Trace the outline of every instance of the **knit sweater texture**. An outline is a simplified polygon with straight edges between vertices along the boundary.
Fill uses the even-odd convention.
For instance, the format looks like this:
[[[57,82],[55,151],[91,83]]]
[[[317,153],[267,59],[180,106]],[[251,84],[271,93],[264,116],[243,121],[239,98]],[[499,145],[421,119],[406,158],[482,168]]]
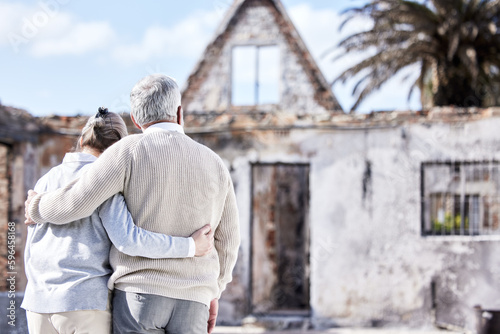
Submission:
[[[208,148],[194,141],[184,134],[172,131],[158,131],[149,133],[128,136],[106,150],[97,161],[90,167],[85,176],[56,191],[40,194],[33,199],[28,210],[33,220],[38,223],[64,224],[88,216],[105,200],[118,192],[122,192],[134,221],[138,226],[151,231],[176,236],[189,236],[208,222],[215,232],[215,250],[203,257],[176,259],[151,259],[129,256],[112,247],[110,254],[110,263],[114,271],[107,286],[129,292],[153,294],[173,298],[195,301],[209,305],[212,299],[219,298],[227,283],[231,281],[240,241],[239,220],[234,191],[229,171],[218,156]]]

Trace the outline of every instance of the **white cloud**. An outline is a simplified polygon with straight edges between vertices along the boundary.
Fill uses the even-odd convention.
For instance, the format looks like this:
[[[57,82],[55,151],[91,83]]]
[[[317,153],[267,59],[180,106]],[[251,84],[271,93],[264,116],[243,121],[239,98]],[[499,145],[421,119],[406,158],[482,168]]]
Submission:
[[[295,26],[296,26],[311,52],[316,56],[318,56],[326,50],[335,45],[340,40],[338,30],[339,25],[342,20],[341,16],[337,12],[328,9],[318,10],[314,10],[310,4],[304,3],[290,7],[289,14]]]
[[[197,12],[171,27],[158,26],[154,26],[147,29],[140,43],[116,46],[112,54],[113,58],[125,64],[132,64],[138,62],[145,62],[154,58],[170,56],[183,57],[198,57],[206,46],[215,30],[216,25],[219,21],[219,15],[217,11],[209,12]]]
[[[66,26],[62,25],[58,27],[58,31],[53,34],[48,34],[35,41],[30,51],[34,56],[39,57],[65,55],[78,55],[85,54],[92,51],[106,48],[114,38],[115,34],[108,22],[91,22],[89,23],[72,23]]]
[[[157,25],[147,28],[141,40],[134,43],[120,43],[120,36],[107,21],[83,21],[65,9],[63,0],[46,0],[30,6],[17,3],[4,2],[0,1],[0,46],[9,46],[14,53],[24,52],[34,57],[43,57],[87,54],[94,51],[101,51],[101,59],[110,58],[126,65],[147,62],[154,58],[175,57],[182,57],[195,58],[199,57],[215,31],[216,26],[220,21],[221,17],[220,8],[215,8],[210,11],[202,11],[196,12],[172,26]]]
[[[341,71],[367,56],[365,55],[351,55],[332,63],[332,58],[338,54],[340,50],[336,47],[340,41],[351,34],[371,28],[371,22],[367,20],[357,19],[351,21],[339,32],[340,24],[344,21],[345,17],[333,10],[326,9],[316,10],[312,8],[309,4],[304,3],[295,6],[290,9],[290,16],[317,62],[329,81],[342,72]]]
[[[6,3],[0,2],[0,46],[7,45],[9,44],[8,34],[12,33],[17,32],[17,27],[27,13],[29,13],[29,7],[19,3]]]
[[[81,55],[107,46],[114,38],[113,28],[106,22],[81,22],[70,13],[64,11],[63,0],[53,0],[38,3],[37,5],[27,6],[16,3],[0,2],[0,46],[10,45],[11,49],[16,53],[26,51],[34,57],[40,57],[66,55]]]

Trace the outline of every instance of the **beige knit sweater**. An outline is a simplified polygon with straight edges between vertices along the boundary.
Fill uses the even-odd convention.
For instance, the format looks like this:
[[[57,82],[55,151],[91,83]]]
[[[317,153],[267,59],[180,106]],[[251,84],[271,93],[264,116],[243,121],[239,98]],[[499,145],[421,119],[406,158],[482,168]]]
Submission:
[[[110,254],[110,262],[114,270],[107,287],[126,291],[152,294],[200,302],[209,305],[212,299],[218,298],[232,278],[232,270],[235,264],[240,241],[238,214],[233,187],[229,172],[219,157],[212,151],[181,133],[162,131],[128,136],[106,150],[83,177],[62,189],[36,196],[30,205],[29,212],[33,220],[38,223],[64,224],[90,215],[101,203],[114,194],[122,192],[136,224],[148,230],[175,236],[188,236],[208,222],[215,231],[215,250],[207,256],[181,259],[151,259],[127,256],[113,247]]]

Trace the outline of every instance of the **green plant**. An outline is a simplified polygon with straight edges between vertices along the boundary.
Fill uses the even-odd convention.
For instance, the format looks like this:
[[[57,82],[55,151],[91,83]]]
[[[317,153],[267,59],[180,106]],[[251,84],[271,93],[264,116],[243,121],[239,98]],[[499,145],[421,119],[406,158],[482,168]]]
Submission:
[[[444,231],[447,235],[453,231],[460,231],[462,222],[462,218],[461,214],[456,214],[453,218],[453,215],[449,212],[445,213],[444,221],[440,221],[436,219],[432,219],[432,229],[434,232],[441,233]],[[469,229],[469,217],[466,216],[464,222],[464,229],[467,230]]]

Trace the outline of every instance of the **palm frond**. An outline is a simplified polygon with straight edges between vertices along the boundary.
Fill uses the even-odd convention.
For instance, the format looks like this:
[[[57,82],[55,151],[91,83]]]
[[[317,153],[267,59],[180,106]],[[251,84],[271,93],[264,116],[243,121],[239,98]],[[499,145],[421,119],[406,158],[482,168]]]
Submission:
[[[422,62],[421,73],[410,89],[409,98],[416,87],[423,89],[430,64],[434,65],[433,88],[433,103],[438,105],[447,104],[461,105],[463,96],[472,92],[489,90],[487,85],[498,84],[500,73],[493,74],[485,68],[493,66],[500,69],[500,0],[429,0],[422,2],[411,0],[373,0],[364,6],[347,10],[345,19],[341,27],[357,16],[369,17],[373,22],[373,27],[367,31],[352,34],[338,43],[338,47],[342,49],[345,55],[373,50],[374,54],[365,58],[357,64],[342,72],[333,82],[345,81],[357,76],[362,72],[367,72],[361,79],[357,79],[353,92],[357,97],[354,109],[371,93],[378,88],[403,68],[417,62]],[[343,55],[338,55],[334,58],[336,62]],[[476,100],[482,103],[479,95]]]

